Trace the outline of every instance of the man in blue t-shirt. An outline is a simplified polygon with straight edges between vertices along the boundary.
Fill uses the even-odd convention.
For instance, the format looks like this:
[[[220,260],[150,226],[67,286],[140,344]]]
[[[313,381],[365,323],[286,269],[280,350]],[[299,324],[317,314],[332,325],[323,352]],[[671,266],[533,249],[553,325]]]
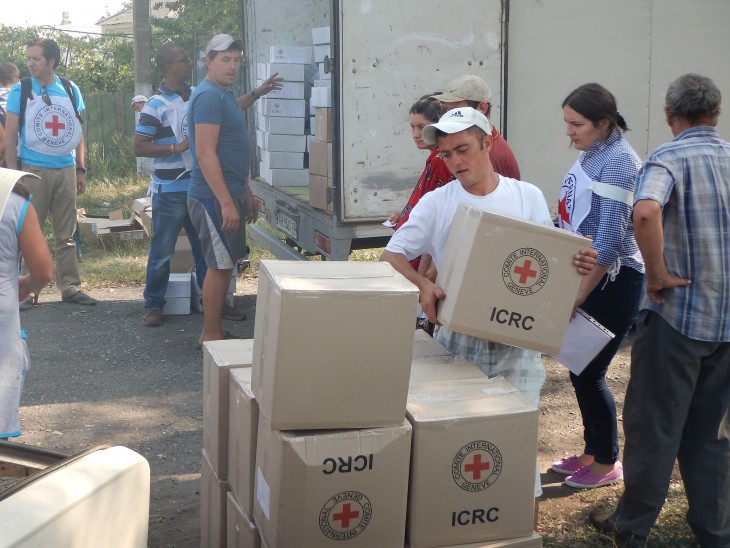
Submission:
[[[26,178],[25,182],[33,196],[33,202],[41,225],[45,222],[46,216],[51,213],[55,242],[56,280],[63,302],[84,305],[96,305],[98,301],[79,289],[81,284],[74,236],[77,228],[76,196],[82,194],[86,187],[85,148],[79,113],[84,111],[85,107],[79,88],[71,82],[68,91],[55,72],[60,60],[60,48],[54,40],[37,38],[27,43],[27,64],[31,77],[31,96],[26,102],[22,125],[20,120],[22,83],[18,83],[10,91],[7,104],[6,141],[6,160],[8,169],[18,169],[38,175],[40,179]]]
[[[189,149],[187,118],[187,109],[191,91],[188,81],[191,75],[192,64],[184,48],[172,43],[161,45],[156,54],[156,64],[164,78],[157,93],[143,104],[135,131],[134,151],[137,156],[153,158],[153,179],[150,186],[150,193],[152,198],[153,232],[147,264],[146,281],[144,292],[144,326],[159,327],[163,322],[162,312],[170,273],[170,263],[180,231],[184,227],[190,243],[195,264],[197,282],[201,288],[207,269],[196,230],[191,221],[187,209],[187,195],[192,165],[192,155]],[[224,303],[223,318],[243,321],[245,314]]]
[[[230,91],[231,86],[237,81],[243,57],[243,43],[226,34],[220,34],[213,37],[207,45],[205,61],[207,76],[195,89],[189,101],[188,114],[189,139],[193,158],[191,181],[188,191],[188,211],[199,236],[208,269],[202,289],[205,322],[198,342],[236,338],[221,327],[221,315],[232,270],[237,261],[246,254],[245,222],[254,222],[257,218],[257,208],[248,182],[249,172],[250,145],[243,111],[263,95],[281,88],[281,79],[274,74],[249,93],[236,99]]]

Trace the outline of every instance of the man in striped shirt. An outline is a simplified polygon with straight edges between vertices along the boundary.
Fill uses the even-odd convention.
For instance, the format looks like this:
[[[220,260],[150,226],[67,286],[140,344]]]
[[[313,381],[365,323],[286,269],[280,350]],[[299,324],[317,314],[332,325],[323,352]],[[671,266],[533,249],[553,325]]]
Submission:
[[[671,83],[666,94],[665,116],[674,138],[651,153],[638,175],[633,216],[636,238],[646,265],[646,293],[641,304],[632,356],[631,374],[624,405],[624,473],[625,491],[615,511],[606,519],[595,511],[590,518],[598,529],[614,536],[620,546],[643,546],[668,493],[674,462],[678,460],[689,504],[687,519],[701,546],[711,547],[730,546],[730,210],[730,144],[720,139],[715,128],[720,111],[721,93],[710,78],[688,73]]]

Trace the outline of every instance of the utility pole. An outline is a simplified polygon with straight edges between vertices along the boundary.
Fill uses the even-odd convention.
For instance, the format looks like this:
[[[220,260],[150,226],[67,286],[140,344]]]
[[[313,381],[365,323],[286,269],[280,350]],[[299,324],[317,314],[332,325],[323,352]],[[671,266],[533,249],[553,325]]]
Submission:
[[[151,69],[151,37],[150,14],[150,0],[133,0],[133,33],[134,65],[134,77],[135,81],[134,90],[135,95],[141,94],[149,98],[152,94]],[[137,158],[137,173],[150,172],[151,164],[149,158]]]

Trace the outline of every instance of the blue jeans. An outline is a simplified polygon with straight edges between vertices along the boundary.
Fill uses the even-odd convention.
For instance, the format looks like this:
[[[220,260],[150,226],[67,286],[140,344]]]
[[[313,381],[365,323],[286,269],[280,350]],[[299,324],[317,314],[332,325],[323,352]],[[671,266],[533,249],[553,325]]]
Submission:
[[[583,453],[594,456],[595,461],[601,464],[614,464],[618,459],[619,454],[618,431],[615,400],[605,380],[606,373],[625,336],[636,319],[644,275],[632,268],[622,267],[615,280],[604,285],[605,275],[583,304],[582,309],[615,334],[615,338],[592,360],[579,376],[570,372],[570,379],[573,385],[583,421],[585,447]]]
[[[170,272],[170,262],[180,230],[184,227],[190,243],[195,263],[197,281],[201,288],[207,269],[206,264],[202,253],[200,241],[188,214],[187,207],[187,192],[157,192],[152,195],[153,225],[154,230],[147,263],[146,282],[144,293],[144,309],[163,308],[165,303],[165,295]]]

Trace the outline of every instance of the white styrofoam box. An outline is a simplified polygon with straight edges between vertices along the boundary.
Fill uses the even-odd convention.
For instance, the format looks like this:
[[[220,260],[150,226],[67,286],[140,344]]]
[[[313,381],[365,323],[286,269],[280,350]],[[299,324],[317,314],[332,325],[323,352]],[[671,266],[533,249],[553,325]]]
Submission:
[[[313,87],[311,91],[310,108],[315,107],[332,107],[331,94],[331,87]]]
[[[274,74],[285,81],[294,82],[305,82],[310,79],[315,69],[315,65],[311,65],[287,63],[264,63],[261,71],[257,71],[257,78],[264,79],[269,77]]]
[[[313,45],[314,61],[319,63],[324,61],[325,57],[331,57],[331,46],[328,44],[321,45]]]
[[[316,75],[315,76],[316,79],[331,79],[331,73],[326,73],[324,69],[324,63],[318,63],[317,66],[318,66],[318,70]]]
[[[316,79],[313,81],[313,85],[317,87],[322,87],[331,88],[332,86],[332,80],[330,79]]]
[[[301,117],[268,117],[257,112],[256,118],[257,124],[257,129],[274,134],[301,135],[305,135],[305,118]]]
[[[262,104],[262,113],[268,116],[301,117],[305,117],[305,107],[306,101],[303,99],[291,99],[265,98],[257,102]]]
[[[166,299],[182,297],[190,297],[191,293],[191,278],[190,273],[170,273],[166,290],[165,297]]]
[[[309,173],[308,169],[287,169],[279,168],[273,169],[263,162],[260,162],[260,177],[272,186],[285,186],[300,187],[309,186]]]
[[[312,28],[312,43],[315,45],[325,44],[329,44],[331,40],[330,26],[324,26],[322,27],[316,27]]]
[[[313,136],[315,135],[316,125],[316,116],[310,116],[309,119],[309,131],[307,135],[309,136]]]
[[[316,113],[316,108],[318,108],[310,103],[309,106],[309,114],[310,116],[314,116]]]
[[[273,45],[270,48],[270,63],[277,63],[310,64],[312,63],[312,46],[295,46]]]
[[[256,143],[259,148],[264,148],[265,146],[265,136],[266,132],[262,129],[257,129],[256,132]]]
[[[304,152],[292,152],[272,151],[265,149],[261,149],[261,160],[267,164],[272,168],[303,169],[304,167]]]
[[[278,90],[273,90],[265,95],[267,98],[292,99],[305,99],[305,82],[293,82],[285,81],[280,83],[282,88]],[[257,82],[257,86],[261,86],[263,83],[263,79],[259,79]]]
[[[167,298],[164,306],[161,313],[166,316],[177,315],[188,315],[191,311],[191,296],[186,297],[181,297]]]
[[[283,135],[264,132],[263,137],[264,145],[260,148],[273,152],[305,152],[306,146],[306,137],[303,135]]]
[[[266,70],[267,72],[267,63],[258,62],[256,65],[256,78],[259,79],[266,79],[267,77]]]

